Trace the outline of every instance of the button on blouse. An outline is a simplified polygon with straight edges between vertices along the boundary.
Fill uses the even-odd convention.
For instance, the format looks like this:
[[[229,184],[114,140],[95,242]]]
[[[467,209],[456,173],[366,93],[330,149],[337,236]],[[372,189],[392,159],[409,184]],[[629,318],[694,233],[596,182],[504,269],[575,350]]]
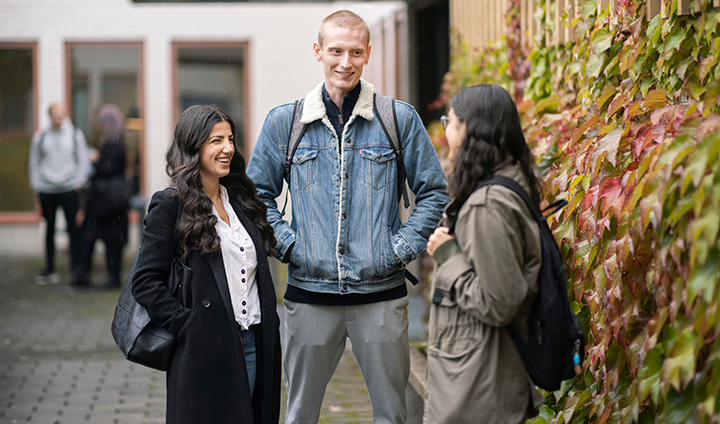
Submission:
[[[248,329],[250,326],[261,322],[260,301],[256,281],[257,255],[253,241],[235,213],[230,203],[227,191],[224,187],[220,185],[220,193],[224,208],[230,220],[230,225],[226,224],[220,217],[213,205],[213,213],[217,216],[216,230],[221,240],[221,250],[235,318],[243,329]]]

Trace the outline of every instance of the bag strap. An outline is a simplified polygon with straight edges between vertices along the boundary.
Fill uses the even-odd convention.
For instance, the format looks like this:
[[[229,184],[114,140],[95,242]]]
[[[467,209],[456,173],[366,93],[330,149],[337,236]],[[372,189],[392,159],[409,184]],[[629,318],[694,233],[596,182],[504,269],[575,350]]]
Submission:
[[[291,124],[286,152],[285,161],[283,165],[283,177],[288,186],[283,207],[281,213],[282,218],[285,214],[290,188],[290,171],[291,163],[300,141],[306,129],[306,125],[301,121],[304,103],[304,98],[295,101],[293,109],[293,118]]]
[[[79,148],[80,148],[78,136],[77,131],[80,131],[76,128],[75,127],[73,132],[74,148],[74,157],[76,164],[76,166],[80,166],[79,152]]]
[[[562,199],[558,200],[541,211],[537,205],[534,205],[525,189],[518,183],[512,179],[501,175],[496,175],[483,182],[476,187],[473,192],[485,186],[494,184],[503,186],[513,191],[521,197],[533,215],[534,218],[539,222],[558,211],[568,204],[568,200]],[[459,206],[450,226],[450,234],[454,234],[454,232],[460,207]]]
[[[410,204],[406,186],[406,173],[403,160],[401,140],[394,100],[393,98],[376,93],[374,96],[374,111],[395,153],[398,170],[397,176],[398,192],[403,199],[405,208],[409,208]]]

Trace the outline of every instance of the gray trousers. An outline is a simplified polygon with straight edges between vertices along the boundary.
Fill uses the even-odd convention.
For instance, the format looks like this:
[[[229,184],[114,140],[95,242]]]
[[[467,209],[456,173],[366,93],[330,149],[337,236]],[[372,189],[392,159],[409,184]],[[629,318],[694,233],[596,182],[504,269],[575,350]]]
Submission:
[[[408,335],[407,296],[399,299],[369,304],[348,306],[330,306],[306,304],[284,301],[286,310],[283,365],[288,398],[286,424],[316,424],[319,419],[322,402],[326,388],[343,354],[347,337],[351,339],[352,349],[364,377],[373,411],[373,423],[405,424],[407,415],[405,393],[410,367]]]

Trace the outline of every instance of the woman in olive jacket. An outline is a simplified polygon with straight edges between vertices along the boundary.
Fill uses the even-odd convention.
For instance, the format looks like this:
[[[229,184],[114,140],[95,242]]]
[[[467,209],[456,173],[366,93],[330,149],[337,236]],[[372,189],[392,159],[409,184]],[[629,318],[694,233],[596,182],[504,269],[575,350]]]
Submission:
[[[138,303],[146,308],[151,319],[177,336],[178,346],[167,374],[167,423],[277,423],[279,419],[280,360],[279,322],[276,310],[276,297],[266,257],[275,243],[272,229],[266,220],[266,206],[257,198],[255,186],[245,173],[245,162],[234,143],[235,127],[231,118],[222,110],[209,106],[192,106],[185,111],[177,124],[173,142],[168,152],[166,169],[174,187],[155,193],[149,207],[133,280],[133,294]],[[173,258],[181,259],[191,275],[190,282],[175,288],[168,287],[168,279]]]
[[[526,318],[537,291],[537,280],[541,264],[541,247],[538,224],[520,196],[503,186],[489,185],[476,190],[477,185],[497,174],[511,178],[524,188],[536,203],[540,199],[532,169],[532,156],[523,136],[515,104],[504,89],[496,85],[480,85],[466,88],[453,97],[448,115],[442,118],[454,167],[449,184],[449,192],[453,199],[446,209],[443,222],[429,238],[428,250],[437,264],[433,278],[433,303],[430,310],[426,376],[427,395],[424,414],[424,423],[520,423],[537,414],[537,408],[543,400],[531,381],[506,326],[512,326],[527,340]],[[449,226],[455,219],[455,234],[449,234]]]

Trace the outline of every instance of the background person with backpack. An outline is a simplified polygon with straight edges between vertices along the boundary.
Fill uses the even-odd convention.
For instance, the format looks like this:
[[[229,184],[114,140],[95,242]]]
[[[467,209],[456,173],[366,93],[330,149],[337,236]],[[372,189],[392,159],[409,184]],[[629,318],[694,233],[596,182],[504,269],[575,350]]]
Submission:
[[[453,199],[446,209],[442,223],[429,238],[428,251],[436,262],[429,322],[426,377],[427,398],[425,403],[424,420],[427,424],[480,422],[509,424],[522,422],[536,414],[544,399],[535,388],[511,335],[513,330],[526,342],[528,337],[527,319],[538,290],[538,279],[542,262],[540,230],[533,213],[518,194],[504,186],[493,184],[476,189],[478,185],[494,176],[503,176],[514,180],[528,193],[535,205],[539,204],[538,184],[533,172],[533,158],[523,136],[516,105],[504,89],[496,85],[479,85],[463,89],[453,97],[448,114],[442,118],[454,167],[449,182],[449,193]]]
[[[80,251],[79,228],[76,222],[79,200],[79,193],[86,184],[90,170],[89,155],[85,137],[82,130],[75,128],[67,115],[66,107],[58,103],[52,103],[48,110],[51,120],[50,126],[35,133],[32,139],[29,154],[28,174],[32,188],[38,195],[43,217],[46,222],[46,241],[45,245],[46,267],[40,274],[35,276],[33,282],[38,285],[55,284],[60,283],[60,277],[55,272],[55,242],[54,238],[57,209],[62,206],[65,217],[70,244],[71,272],[75,271],[80,261]]]

